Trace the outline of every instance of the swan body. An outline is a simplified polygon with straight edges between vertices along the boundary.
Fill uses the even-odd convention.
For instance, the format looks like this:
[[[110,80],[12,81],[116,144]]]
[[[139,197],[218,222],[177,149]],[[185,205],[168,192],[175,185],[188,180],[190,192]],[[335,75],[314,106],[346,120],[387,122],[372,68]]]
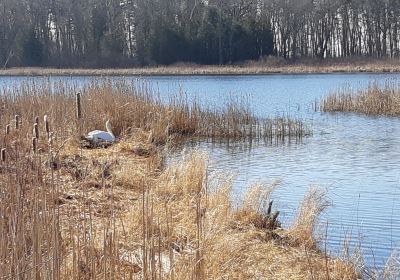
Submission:
[[[94,143],[92,144],[100,144],[106,142],[110,143],[114,143],[116,140],[116,138],[113,133],[112,130],[110,122],[107,119],[106,126],[105,124],[106,128],[107,131],[95,130],[88,133],[85,138],[86,139],[92,142]]]

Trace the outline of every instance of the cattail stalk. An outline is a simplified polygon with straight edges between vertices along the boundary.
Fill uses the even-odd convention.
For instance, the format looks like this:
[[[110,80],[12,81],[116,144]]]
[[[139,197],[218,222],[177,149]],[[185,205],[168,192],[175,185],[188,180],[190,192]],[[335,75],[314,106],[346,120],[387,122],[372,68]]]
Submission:
[[[38,138],[34,137],[32,139],[32,149],[35,154],[37,150],[37,139]]]
[[[1,161],[4,162],[6,161],[6,150],[4,147],[1,151]]]
[[[39,139],[39,130],[38,123],[35,123],[34,126],[33,132],[36,139]]]
[[[82,117],[81,106],[81,94],[78,92],[76,95],[76,116],[79,121]]]
[[[15,115],[15,129],[19,130],[17,129],[19,129],[19,124],[20,120],[19,119],[19,115]]]

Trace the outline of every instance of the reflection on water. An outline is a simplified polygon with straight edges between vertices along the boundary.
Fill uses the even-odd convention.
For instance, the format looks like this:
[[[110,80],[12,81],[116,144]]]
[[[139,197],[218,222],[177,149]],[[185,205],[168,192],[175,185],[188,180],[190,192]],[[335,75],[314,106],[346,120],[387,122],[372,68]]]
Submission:
[[[261,182],[271,183],[279,179],[282,183],[274,195],[276,206],[280,208],[285,223],[290,224],[300,202],[311,184],[327,188],[332,205],[323,217],[323,221],[328,221],[328,247],[331,253],[338,253],[345,237],[351,235],[354,241],[360,241],[368,264],[382,267],[392,250],[400,246],[400,118],[368,117],[354,115],[330,114],[322,114],[314,110],[314,102],[344,83],[354,88],[366,87],[371,80],[382,83],[387,79],[398,79],[399,74],[333,74],[331,75],[294,75],[199,77],[184,76],[164,77],[145,77],[140,79],[149,81],[162,97],[166,98],[183,90],[189,97],[217,107],[222,105],[231,96],[248,96],[252,108],[258,116],[273,116],[285,114],[301,118],[313,127],[313,136],[296,143],[286,143],[282,145],[266,144],[262,142],[242,143],[225,142],[219,143],[210,143],[204,142],[193,145],[188,145],[187,149],[198,149],[207,151],[210,156],[210,170],[218,172],[227,171],[236,176],[233,193],[236,199],[240,200],[250,184]],[[93,78],[88,77],[52,77],[52,81],[63,80],[80,85],[90,82]],[[0,87],[22,82],[23,78],[0,77]],[[137,80],[137,77],[118,77],[113,79]]]
[[[311,185],[317,185],[329,189],[329,198],[333,205],[322,219],[328,222],[328,244],[333,253],[337,253],[346,236],[351,235],[354,242],[360,241],[369,264],[382,265],[393,249],[400,246],[400,206],[398,202],[400,181],[400,126],[396,120],[375,119],[381,129],[373,133],[373,125],[363,130],[362,135],[356,136],[353,125],[348,122],[360,122],[359,117],[349,117],[351,119],[341,118],[329,134],[317,134],[310,138],[305,138],[301,144],[274,145],[254,144],[250,146],[204,143],[200,143],[194,148],[209,151],[211,165],[209,169],[219,171],[230,170],[236,177],[233,193],[240,200],[249,185],[259,182],[271,183],[277,180],[281,181],[281,187],[277,189],[274,196],[286,224],[290,224],[300,202]]]

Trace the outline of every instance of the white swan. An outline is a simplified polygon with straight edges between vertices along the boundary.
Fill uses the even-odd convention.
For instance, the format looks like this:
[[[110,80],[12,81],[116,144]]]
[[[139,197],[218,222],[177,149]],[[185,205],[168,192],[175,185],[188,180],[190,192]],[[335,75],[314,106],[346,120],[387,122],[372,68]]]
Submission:
[[[112,131],[112,128],[109,120],[107,120],[105,125],[107,131],[103,131],[97,130],[89,132],[85,137],[86,140],[90,141],[94,144],[100,144],[105,142],[110,143],[114,143],[116,139]]]

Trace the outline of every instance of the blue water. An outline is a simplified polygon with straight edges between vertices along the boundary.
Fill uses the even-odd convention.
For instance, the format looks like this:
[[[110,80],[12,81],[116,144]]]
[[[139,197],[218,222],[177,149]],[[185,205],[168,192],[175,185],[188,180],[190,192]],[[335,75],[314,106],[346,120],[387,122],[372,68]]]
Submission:
[[[251,185],[257,182],[271,183],[277,180],[281,181],[280,187],[274,194],[275,206],[281,210],[281,217],[288,227],[295,215],[300,202],[311,185],[328,189],[328,199],[332,205],[321,218],[321,234],[328,225],[327,246],[331,254],[340,254],[344,240],[350,238],[352,245],[360,244],[367,264],[372,267],[382,267],[392,252],[400,245],[400,118],[378,117],[368,117],[350,114],[326,114],[314,111],[313,103],[342,86],[353,88],[363,88],[373,81],[382,85],[387,81],[400,83],[400,74],[322,74],[318,75],[219,76],[171,76],[149,77],[115,77],[111,79],[148,83],[163,99],[183,92],[187,96],[213,106],[220,107],[233,98],[245,98],[258,116],[265,117],[285,114],[300,118],[313,128],[313,136],[305,139],[300,143],[293,143],[282,145],[268,145],[253,142],[251,146],[234,143],[215,144],[209,143],[199,143],[188,149],[199,149],[208,152],[210,156],[210,171],[215,172],[231,172],[235,177],[233,196],[240,200]],[[44,79],[54,81],[62,80],[81,86],[92,81],[94,77],[58,77],[46,78],[0,77],[0,87],[10,87],[27,79],[36,82]]]

